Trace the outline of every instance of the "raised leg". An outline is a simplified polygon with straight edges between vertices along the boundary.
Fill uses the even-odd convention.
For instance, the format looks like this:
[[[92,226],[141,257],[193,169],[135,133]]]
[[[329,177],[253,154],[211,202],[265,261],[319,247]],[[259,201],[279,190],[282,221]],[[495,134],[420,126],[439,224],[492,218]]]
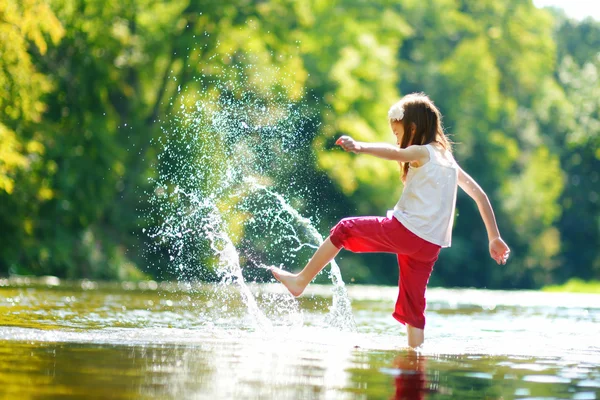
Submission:
[[[339,253],[340,249],[335,246],[328,237],[321,245],[307,264],[302,271],[297,274],[293,274],[278,268],[272,267],[271,271],[277,280],[284,284],[293,296],[300,296],[306,287],[323,268]]]

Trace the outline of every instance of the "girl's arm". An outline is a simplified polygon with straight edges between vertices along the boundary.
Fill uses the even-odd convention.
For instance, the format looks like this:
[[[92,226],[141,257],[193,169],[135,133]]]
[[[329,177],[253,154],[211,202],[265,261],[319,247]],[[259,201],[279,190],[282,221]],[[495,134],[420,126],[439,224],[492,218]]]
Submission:
[[[510,252],[509,248],[500,236],[493,210],[491,205],[487,196],[480,186],[463,170],[459,166],[458,184],[476,203],[485,225],[488,235],[490,256],[499,264],[506,264]]]
[[[369,143],[356,141],[348,136],[342,136],[335,143],[339,145],[346,151],[357,153],[370,154],[377,157],[389,160],[404,162],[408,162],[417,161],[422,164],[429,160],[429,153],[425,147],[416,145],[408,147],[404,149],[387,143]]]

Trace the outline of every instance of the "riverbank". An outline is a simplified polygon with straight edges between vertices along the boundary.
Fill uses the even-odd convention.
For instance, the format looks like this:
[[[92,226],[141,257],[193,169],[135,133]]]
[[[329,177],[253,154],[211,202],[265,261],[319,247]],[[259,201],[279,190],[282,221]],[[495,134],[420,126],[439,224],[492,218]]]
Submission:
[[[583,293],[600,294],[600,281],[585,281],[575,278],[573,278],[561,285],[553,285],[544,287],[542,290],[548,292],[560,292]]]
[[[74,287],[81,286],[82,289],[95,289],[99,285],[105,288],[114,288],[121,287],[126,290],[152,290],[163,289],[171,292],[176,291],[185,291],[197,286],[201,286],[210,283],[195,282],[195,283],[171,281],[165,281],[157,282],[152,280],[128,281],[94,281],[86,279],[76,280],[61,279],[54,276],[24,276],[15,275],[5,278],[0,278],[0,287],[7,286],[50,287],[59,286]],[[563,284],[545,286],[539,290],[546,292],[581,293],[600,294],[600,280],[584,281],[577,278],[573,278]],[[384,287],[386,286],[366,285],[349,285],[349,287],[359,286],[370,287]],[[534,291],[537,289],[531,289],[527,291]],[[326,287],[328,285],[319,285]],[[454,288],[459,290],[462,288]]]

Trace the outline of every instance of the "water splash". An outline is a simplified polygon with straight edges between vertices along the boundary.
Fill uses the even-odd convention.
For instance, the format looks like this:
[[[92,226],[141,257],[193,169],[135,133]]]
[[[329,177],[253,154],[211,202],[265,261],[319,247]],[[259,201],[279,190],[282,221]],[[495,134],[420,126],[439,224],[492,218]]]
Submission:
[[[163,150],[160,154],[154,193],[150,195],[155,213],[155,228],[149,231],[157,251],[167,252],[172,269],[171,274],[182,280],[217,279],[225,286],[235,284],[256,326],[262,330],[272,330],[273,324],[246,283],[249,275],[257,275],[260,280],[269,279],[261,268],[250,268],[251,263],[259,267],[271,264],[279,258],[281,265],[297,267],[307,249],[312,251],[322,243],[322,237],[309,219],[303,217],[274,187],[276,182],[288,181],[287,190],[298,197],[298,193],[310,191],[294,182],[294,177],[300,173],[297,166],[309,146],[306,130],[311,120],[306,104],[288,102],[280,96],[260,96],[244,87],[244,79],[201,82],[212,89],[189,94],[181,93],[179,112],[163,124],[163,133],[158,144]],[[328,273],[333,285],[333,302],[328,319],[330,325],[346,330],[356,330],[350,304],[338,265],[334,260]],[[302,322],[298,303],[288,294],[280,296],[275,305],[278,317],[276,323],[294,325]]]
[[[334,258],[330,264],[329,276],[333,284],[332,293],[332,305],[328,319],[329,324],[343,330],[356,331],[356,325],[352,313],[351,305],[339,267]],[[288,213],[293,217],[294,221],[308,233],[313,242],[309,243],[303,242],[298,239],[298,235],[294,235],[292,238],[297,240],[298,246],[293,250],[299,250],[306,246],[311,247],[316,249],[323,241],[323,237],[314,226],[309,219],[305,218],[299,214],[297,210],[292,207],[288,204],[283,196],[268,189],[266,186],[258,184],[254,178],[248,178],[244,181],[249,184],[253,189],[263,191],[268,195],[274,197],[281,208],[281,211]],[[295,226],[289,223],[289,228],[295,232]]]
[[[206,232],[213,250],[219,260],[217,273],[222,276],[222,283],[233,281],[238,284],[243,301],[247,306],[253,320],[262,331],[272,330],[272,325],[270,321],[259,308],[254,296],[248,287],[245,283],[240,264],[240,257],[233,243],[223,227],[223,223],[219,213],[213,203],[210,216],[211,220],[216,222],[216,226],[222,227],[218,230],[207,229]],[[299,310],[295,310],[297,314]]]

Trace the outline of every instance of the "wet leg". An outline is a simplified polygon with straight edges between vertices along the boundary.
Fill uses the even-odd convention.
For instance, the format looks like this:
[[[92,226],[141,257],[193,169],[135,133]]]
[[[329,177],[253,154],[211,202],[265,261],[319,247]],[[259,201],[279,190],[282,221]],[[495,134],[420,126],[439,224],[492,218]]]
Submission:
[[[420,346],[424,343],[424,330],[412,326],[408,324],[406,324],[408,340],[408,345],[412,348],[416,348]]]
[[[321,245],[301,272],[296,275],[278,268],[272,267],[271,271],[277,280],[284,284],[293,296],[300,296],[306,287],[323,268],[339,253],[340,249],[335,246],[328,237]]]

